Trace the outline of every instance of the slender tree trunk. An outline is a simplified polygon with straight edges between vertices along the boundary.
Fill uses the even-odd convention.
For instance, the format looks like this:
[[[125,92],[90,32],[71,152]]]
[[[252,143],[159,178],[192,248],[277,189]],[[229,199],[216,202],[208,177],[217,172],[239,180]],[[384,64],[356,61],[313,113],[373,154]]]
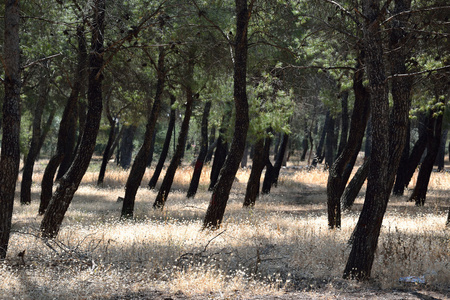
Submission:
[[[363,79],[364,71],[360,63],[358,62],[353,80],[353,86],[355,97],[355,102],[351,120],[351,125],[349,134],[350,138],[342,150],[342,152],[330,168],[327,185],[328,224],[330,228],[341,227],[341,207],[340,200],[354,165],[357,155],[360,150],[370,112],[370,107],[368,93],[363,85]],[[358,60],[362,60],[363,53],[360,53]]]
[[[3,56],[2,60],[5,72],[4,85],[4,93],[2,131],[3,131],[0,159],[0,260],[6,257],[10,234],[15,191],[15,188],[19,170],[20,154],[19,145],[20,123],[20,96],[21,90],[20,67],[20,50],[19,35],[20,17],[19,0],[6,0],[5,4]]]
[[[427,153],[421,165],[418,176],[417,180],[416,185],[410,198],[410,201],[415,201],[416,206],[424,206],[430,178],[439,148],[441,140],[443,114],[439,114],[436,118],[433,118],[434,111],[431,111],[430,113],[432,121],[427,129]]]
[[[318,162],[321,164],[324,158],[324,154],[323,147],[325,143],[325,140],[331,116],[329,111],[328,109],[325,118],[324,124],[320,140],[319,141],[316,151],[316,157]]]
[[[100,124],[102,109],[102,81],[103,77],[101,73],[103,62],[103,52],[105,8],[105,0],[94,0],[94,19],[92,29],[92,41],[91,52],[89,56],[89,68],[90,70],[88,88],[88,110],[86,123],[83,136],[76,156],[70,169],[62,178],[51,200],[42,220],[40,228],[42,235],[45,237],[53,238],[57,236],[65,214],[82,179],[89,165],[93,153]]]
[[[155,97],[151,111],[150,110],[150,101],[148,104],[148,108],[149,112],[147,118],[147,123],[144,141],[133,163],[125,188],[125,195],[121,214],[121,218],[132,218],[134,211],[135,196],[142,180],[146,167],[149,155],[150,155],[151,143],[159,113],[161,104],[161,100],[165,82],[165,48],[160,48],[158,60],[157,72],[158,76],[156,92]]]
[[[367,191],[364,205],[356,227],[352,248],[344,272],[344,278],[353,278],[359,280],[367,280],[370,276],[382,222],[388,201],[389,193],[387,189],[389,153],[389,107],[388,92],[384,67],[383,54],[383,46],[380,25],[378,20],[380,16],[380,2],[373,0],[364,0],[362,4],[362,13],[367,17],[363,30],[364,36],[363,40],[366,57],[365,64],[369,81],[371,111],[373,130],[372,135],[373,141],[370,162],[371,166],[369,170]]]
[[[398,196],[402,196],[404,192],[408,166],[409,161],[410,147],[410,140],[411,136],[410,131],[410,121],[408,121],[408,124],[407,135],[403,152],[399,165],[397,172],[395,181],[393,189],[393,195]]]
[[[110,127],[109,131],[108,140],[103,153],[102,161],[97,182],[97,185],[100,186],[103,184],[104,179],[108,162],[111,156],[111,152],[113,152],[112,147],[118,133],[117,128],[117,123],[114,117],[112,116],[110,108],[110,98],[109,96],[105,103],[105,110],[106,114]]]
[[[283,133],[282,141],[273,166],[269,159],[267,159],[266,164],[266,170],[262,190],[262,194],[269,194],[272,186],[278,186],[278,181],[279,175],[285,156],[289,141],[289,134]]]
[[[31,194],[32,178],[35,161],[40,151],[42,145],[50,126],[42,128],[42,117],[50,90],[49,79],[49,75],[43,72],[40,83],[40,90],[34,111],[34,115],[32,127],[32,136],[29,150],[25,160],[25,163],[23,169],[21,187],[20,200],[21,204],[31,204]],[[54,115],[54,110],[50,115],[49,119],[45,125],[51,125]],[[49,120],[51,124],[48,124]]]
[[[176,171],[178,167],[181,163],[183,156],[189,129],[189,124],[192,112],[192,107],[194,100],[193,93],[191,87],[187,87],[185,93],[186,91],[186,99],[187,97],[185,113],[179,134],[178,141],[174,154],[168,167],[162,183],[152,208],[159,209],[163,209],[171,188]],[[189,77],[191,80],[193,76],[193,65],[189,68],[192,69]]]
[[[241,161],[241,168],[245,168],[247,167],[249,151],[248,143],[246,143],[246,145],[244,149],[244,152],[243,157]]]
[[[131,166],[133,150],[134,150],[134,146],[133,141],[137,130],[137,126],[135,125],[123,125],[125,126],[120,144],[120,148],[119,165],[125,170],[129,168]]]
[[[269,137],[265,139],[263,138],[258,139],[255,145],[255,154],[253,160],[252,167],[249,179],[247,185],[246,192],[243,205],[245,207],[253,207],[259,195],[259,191],[261,175],[264,168],[268,159],[269,161],[269,156],[271,141]]]
[[[77,66],[72,88],[71,93],[67,101],[60,123],[59,128],[56,153],[50,159],[45,169],[41,184],[41,189],[39,214],[43,215],[52,196],[53,188],[53,182],[56,172],[66,153],[65,142],[66,136],[70,136],[71,124],[74,122],[77,104],[79,96],[85,76],[86,63],[87,59],[87,51],[83,26],[77,27],[78,51]]]
[[[149,189],[153,189],[155,188],[160,175],[164,165],[164,163],[167,157],[170,145],[173,130],[175,126],[176,116],[176,110],[172,108],[172,107],[176,100],[174,95],[170,94],[171,106],[170,114],[169,119],[166,135],[160,156],[156,167],[150,180],[148,184]]]
[[[234,133],[229,155],[228,155],[224,166],[221,171],[220,178],[214,189],[203,223],[203,228],[218,228],[222,221],[232,185],[242,157],[245,145],[249,123],[248,104],[246,90],[246,83],[248,39],[247,35],[249,22],[252,10],[253,0],[249,9],[247,5],[247,0],[236,0],[236,12],[237,16],[236,20],[237,24],[236,31],[234,65],[234,99],[236,115],[235,120]]]
[[[205,158],[208,150],[208,121],[211,105],[211,101],[207,101],[205,105],[202,118],[201,129],[201,148],[194,167],[194,170],[190,184],[187,194],[188,198],[194,197],[197,191]]]
[[[229,115],[225,115],[222,122],[222,125],[219,131],[219,136],[217,139],[216,148],[214,154],[214,158],[213,163],[211,169],[210,180],[210,184],[208,190],[211,191],[213,190],[219,178],[220,172],[225,162],[228,152],[228,144],[225,140],[224,134],[225,136],[226,129],[229,124]]]
[[[214,125],[213,127],[212,125],[209,137],[209,146],[205,160],[205,164],[210,162],[212,158],[214,150],[217,144],[217,142],[215,136],[216,129]]]
[[[348,137],[349,123],[348,104],[348,100],[349,92],[347,91],[343,91],[340,95],[342,108],[341,119],[342,124],[341,133],[338,150],[338,156],[341,154],[347,142]]]
[[[341,198],[342,206],[342,210],[350,210],[353,205],[355,200],[361,189],[368,176],[369,172],[370,161],[370,157],[367,157],[362,165],[358,169],[354,176],[346,187]]]
[[[441,138],[440,146],[439,147],[439,151],[436,159],[435,164],[437,167],[438,172],[440,172],[444,170],[445,160],[445,147],[447,139],[448,132],[447,128],[446,130],[443,130]]]

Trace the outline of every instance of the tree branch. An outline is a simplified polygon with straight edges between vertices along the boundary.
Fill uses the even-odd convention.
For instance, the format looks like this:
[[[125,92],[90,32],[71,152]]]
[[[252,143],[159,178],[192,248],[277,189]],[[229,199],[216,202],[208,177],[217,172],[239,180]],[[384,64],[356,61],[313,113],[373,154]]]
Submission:
[[[394,78],[399,78],[416,76],[428,73],[428,75],[432,73],[433,72],[438,72],[444,70],[450,69],[450,66],[446,66],[442,67],[436,68],[417,72],[401,74],[395,74],[390,76],[386,78],[386,80],[390,80]]]
[[[35,61],[27,64],[23,66],[22,65],[22,70],[28,68],[29,68],[35,65],[40,63],[54,58],[62,55],[62,53],[58,53],[47,57],[42,58]]]

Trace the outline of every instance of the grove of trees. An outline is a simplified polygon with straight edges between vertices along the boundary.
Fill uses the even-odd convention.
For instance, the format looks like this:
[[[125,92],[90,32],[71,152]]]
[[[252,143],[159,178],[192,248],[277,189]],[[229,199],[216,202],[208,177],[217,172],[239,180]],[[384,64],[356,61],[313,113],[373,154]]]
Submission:
[[[102,157],[97,184],[101,189],[112,161],[129,171],[122,199],[121,219],[133,219],[136,196],[149,165],[155,170],[147,188],[159,189],[152,208],[161,210],[170,197],[174,175],[182,165],[193,164],[192,180],[186,197],[195,197],[204,164],[211,164],[210,202],[203,221],[203,230],[220,229],[237,171],[248,164],[252,166],[243,204],[245,210],[257,205],[259,193],[267,194],[277,185],[280,169],[292,155],[303,161],[307,168],[323,167],[329,170],[327,190],[328,224],[331,231],[341,227],[342,209],[349,208],[367,177],[367,188],[361,213],[351,239],[351,249],[343,278],[369,280],[383,220],[391,193],[401,196],[418,168],[418,178],[410,199],[418,206],[426,205],[427,188],[433,168],[444,169],[449,124],[450,72],[450,6],[446,0],[366,0],[356,1],[312,0],[268,0],[203,1],[199,0],[121,1],[92,0],[42,1],[5,0],[0,12],[3,17],[1,90],[2,94],[0,176],[0,260],[7,255],[16,186],[21,159],[24,165],[20,193],[20,205],[30,204],[34,163],[41,158],[49,159],[42,179],[39,212],[43,217],[39,232],[44,239],[57,236],[67,210],[94,155]],[[365,152],[364,162],[355,174],[359,152]],[[167,167],[164,178],[159,177],[165,163]]]

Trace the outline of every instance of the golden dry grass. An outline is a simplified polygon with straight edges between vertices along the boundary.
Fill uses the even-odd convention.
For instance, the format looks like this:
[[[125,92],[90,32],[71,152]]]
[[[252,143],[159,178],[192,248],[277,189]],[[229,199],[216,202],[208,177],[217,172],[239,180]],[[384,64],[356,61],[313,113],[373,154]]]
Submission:
[[[327,172],[320,171],[284,170],[277,188],[269,195],[260,197],[254,209],[243,209],[242,204],[249,170],[240,170],[230,196],[222,228],[214,232],[201,230],[201,223],[211,194],[207,191],[209,168],[205,169],[197,196],[188,200],[185,195],[193,168],[183,167],[177,174],[164,211],[153,211],[152,206],[156,193],[145,188],[152,171],[148,169],[136,199],[135,221],[119,222],[121,204],[116,201],[118,196],[122,196],[127,173],[111,166],[102,189],[95,186],[97,173],[93,167],[86,175],[66,215],[61,232],[56,240],[45,241],[37,237],[41,217],[37,215],[40,187],[36,184],[32,186],[33,203],[28,206],[15,205],[11,240],[7,259],[0,266],[0,299],[126,299],[166,295],[181,297],[214,298],[226,299],[279,296],[293,290],[302,291],[314,299],[356,290],[378,288],[410,288],[409,284],[399,282],[400,277],[425,275],[426,283],[422,288],[438,291],[442,295],[449,294],[450,270],[450,233],[445,227],[449,199],[450,173],[433,173],[426,207],[417,208],[404,197],[392,198],[384,221],[372,274],[373,280],[369,285],[340,280],[350,249],[347,242],[355,225],[363,200],[363,190],[351,211],[344,215],[341,230],[327,229],[325,191]],[[33,179],[39,183],[45,165],[41,162]],[[26,250],[23,262],[17,254]]]

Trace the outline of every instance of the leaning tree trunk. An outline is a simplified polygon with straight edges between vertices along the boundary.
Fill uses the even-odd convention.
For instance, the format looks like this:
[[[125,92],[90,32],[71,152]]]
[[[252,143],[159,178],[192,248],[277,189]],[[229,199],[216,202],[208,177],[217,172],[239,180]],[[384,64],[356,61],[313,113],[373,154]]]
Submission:
[[[176,171],[178,167],[181,163],[183,157],[188,133],[189,129],[189,124],[192,113],[192,108],[194,100],[193,91],[192,93],[191,87],[187,87],[186,90],[186,99],[187,97],[185,113],[179,134],[177,145],[174,154],[168,167],[154,203],[152,208],[159,209],[163,209],[171,188]],[[191,72],[191,80],[193,74]],[[193,72],[193,65],[192,68],[192,72]]]
[[[358,62],[353,80],[353,86],[355,97],[355,102],[351,120],[349,139],[342,151],[340,155],[333,164],[330,169],[327,184],[327,197],[328,219],[328,225],[330,228],[341,227],[341,207],[340,200],[350,175],[358,153],[360,151],[367,123],[370,113],[370,109],[368,93],[363,84],[364,71],[360,63]],[[358,61],[363,59],[362,51],[359,56]],[[349,163],[352,166],[348,167]]]
[[[367,17],[363,29],[363,40],[366,57],[365,62],[369,84],[371,103],[371,110],[373,130],[372,135],[373,140],[372,147],[368,180],[365,202],[360,217],[356,226],[352,248],[344,272],[344,278],[353,278],[359,280],[367,280],[370,276],[382,222],[387,205],[389,193],[387,189],[387,182],[389,165],[389,105],[388,92],[384,67],[382,35],[379,22],[380,14],[379,1],[365,0],[362,4],[362,13]]]
[[[20,154],[19,145],[20,123],[20,96],[21,90],[20,67],[20,50],[19,35],[20,17],[19,0],[7,0],[4,7],[5,11],[4,22],[4,42],[2,63],[5,71],[3,113],[2,128],[3,132],[0,159],[0,260],[6,257],[11,228],[12,216],[16,183],[19,170]]]
[[[259,190],[260,184],[261,174],[266,164],[266,161],[269,160],[269,156],[271,140],[269,136],[266,139],[262,138],[258,139],[255,145],[255,152],[252,165],[250,176],[247,185],[246,192],[243,205],[245,207],[253,207],[259,195]]]
[[[432,121],[427,129],[427,153],[421,165],[417,179],[416,185],[410,198],[410,201],[415,201],[416,206],[424,206],[430,178],[439,148],[441,140],[443,114],[441,113],[435,118],[431,117]],[[430,111],[430,115],[434,114],[434,111]]]
[[[370,157],[366,157],[364,163],[360,166],[355,174],[349,183],[346,187],[341,198],[342,206],[342,210],[350,210],[353,205],[355,200],[368,176],[370,163]]]
[[[136,133],[137,127],[138,126],[131,124],[133,125],[124,125],[124,127],[122,137],[120,142],[119,151],[120,155],[119,156],[118,163],[122,169],[126,170],[127,169],[131,166],[133,150],[134,148],[133,141]]]
[[[395,173],[402,153],[406,135],[410,102],[408,88],[400,77],[398,82],[393,83],[393,96],[394,104],[392,114],[389,119],[389,110],[388,87],[386,82],[380,19],[381,13],[378,1],[367,0],[362,3],[362,11],[367,17],[363,30],[366,55],[365,63],[369,80],[371,113],[373,126],[370,165],[366,195],[361,214],[355,229],[352,248],[344,272],[344,278],[354,278],[358,280],[368,280],[370,276],[382,223],[393,184]],[[391,51],[391,65],[396,67],[392,69],[395,74],[405,67],[406,55],[403,38],[405,34],[403,28],[404,16],[400,15],[393,23],[394,28],[391,33]],[[395,13],[399,14],[404,11],[409,11],[410,1],[395,0]],[[407,91],[405,95],[398,94],[401,91]]]
[[[201,148],[194,167],[194,170],[190,184],[187,194],[188,198],[194,197],[197,191],[202,171],[205,158],[207,154],[208,148],[208,120],[212,101],[207,101],[205,105],[202,118],[201,129]]]
[[[42,220],[40,228],[41,232],[44,237],[53,238],[57,236],[65,214],[82,179],[89,165],[94,150],[101,119],[102,107],[102,81],[103,77],[101,72],[103,64],[103,52],[105,8],[105,0],[94,0],[94,20],[92,23],[92,41],[91,52],[89,56],[89,71],[90,69],[88,88],[88,110],[86,123],[83,136],[77,153],[70,169],[62,178],[50,202]]]
[[[394,184],[392,193],[396,196],[402,196],[404,192],[407,173],[409,156],[410,150],[410,141],[411,137],[410,130],[410,121],[408,121],[408,124],[407,135],[403,152],[396,175],[395,183]]]
[[[150,100],[148,106],[149,114],[148,112],[146,130],[143,144],[140,149],[134,161],[125,186],[125,194],[121,214],[121,218],[132,218],[134,211],[135,196],[142,180],[146,167],[150,153],[152,140],[161,105],[161,100],[165,82],[165,49],[161,48],[159,52],[157,71],[158,77],[155,97],[152,108],[150,113]]]
[[[284,133],[282,139],[281,145],[279,147],[279,151],[278,151],[274,165],[273,166],[268,158],[266,164],[266,170],[262,188],[262,194],[269,194],[272,186],[277,186],[278,182],[279,174],[283,163],[287,148],[289,140],[289,134]]]
[[[66,154],[65,142],[67,137],[72,135],[71,130],[76,118],[75,113],[80,92],[82,88],[85,73],[87,57],[86,40],[85,42],[84,28],[80,25],[77,29],[78,49],[77,65],[71,93],[68,99],[60,122],[58,134],[57,146],[55,155],[51,157],[46,167],[41,183],[41,190],[39,212],[42,215],[45,211],[52,196],[53,188],[53,181],[57,170],[63,159]]]
[[[36,159],[39,153],[44,140],[50,128],[54,115],[54,109],[50,114],[49,118],[43,128],[41,130],[42,124],[42,117],[47,100],[50,92],[49,75],[43,72],[41,81],[40,82],[40,92],[35,106],[32,127],[32,134],[31,141],[28,153],[26,157],[23,169],[21,186],[20,201],[21,204],[31,204],[31,191],[33,170]]]
[[[229,115],[225,115],[222,122],[222,125],[219,131],[219,136],[217,139],[216,148],[214,154],[214,158],[213,163],[211,168],[210,179],[210,184],[208,190],[211,191],[213,190],[219,178],[220,172],[225,162],[227,155],[228,149],[228,144],[226,141],[224,136],[229,122]]]
[[[167,157],[170,145],[173,130],[175,126],[176,116],[176,110],[172,107],[176,100],[174,95],[170,94],[171,103],[171,107],[169,119],[166,135],[160,156],[154,172],[148,184],[149,189],[154,189],[156,185],[164,165],[164,163]]]
[[[103,153],[101,165],[97,182],[97,186],[101,186],[103,183],[106,171],[106,169],[109,159],[111,156],[111,152],[113,152],[112,148],[113,144],[116,139],[118,133],[117,128],[117,123],[115,119],[112,115],[110,109],[110,97],[108,97],[105,104],[105,108],[106,116],[110,126],[108,140]]]
[[[246,90],[246,83],[248,40],[247,32],[253,5],[248,9],[247,0],[236,0],[236,37],[234,47],[235,52],[234,61],[234,86],[235,120],[234,133],[229,155],[228,155],[224,166],[221,171],[220,178],[214,189],[203,223],[203,228],[218,228],[222,221],[232,185],[242,157],[245,145],[249,123],[248,104]]]

